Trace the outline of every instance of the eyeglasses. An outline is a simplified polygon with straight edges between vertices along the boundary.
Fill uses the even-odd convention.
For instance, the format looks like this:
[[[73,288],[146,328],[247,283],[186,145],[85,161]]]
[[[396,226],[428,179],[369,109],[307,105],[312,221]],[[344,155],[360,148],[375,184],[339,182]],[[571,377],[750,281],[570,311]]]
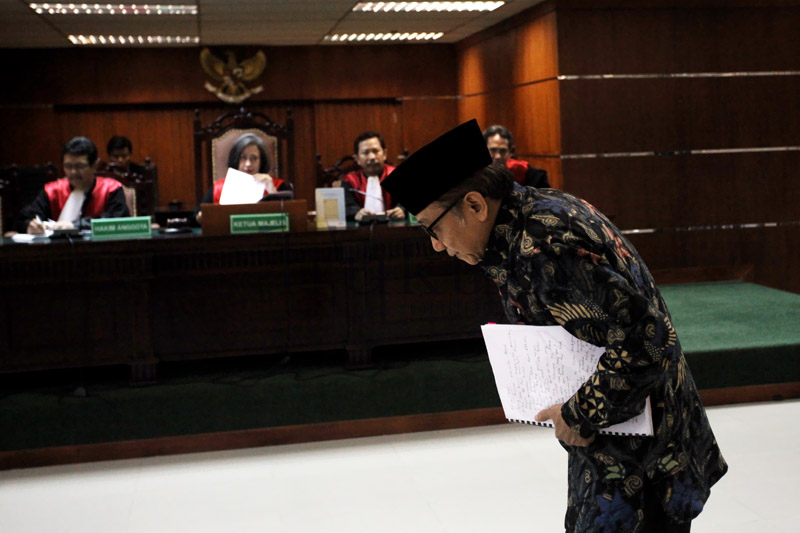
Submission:
[[[462,198],[459,198],[452,203],[429,225],[425,225],[420,223],[421,228],[426,232],[428,236],[438,241],[439,239],[433,228],[452,208],[460,202]]]
[[[90,165],[83,163],[79,163],[74,165],[68,164],[64,164],[63,167],[66,172],[71,172],[69,171],[75,170],[79,172],[82,172],[86,170]]]

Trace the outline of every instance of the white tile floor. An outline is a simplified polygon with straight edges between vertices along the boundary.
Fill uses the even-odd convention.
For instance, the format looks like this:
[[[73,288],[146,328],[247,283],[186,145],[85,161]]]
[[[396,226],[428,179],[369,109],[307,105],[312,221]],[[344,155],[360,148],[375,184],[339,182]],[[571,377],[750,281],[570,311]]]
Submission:
[[[566,485],[566,457],[548,429],[514,425],[499,426],[201,454],[0,472],[0,533],[189,532],[413,532],[553,532],[562,530]],[[694,522],[692,532],[797,532],[800,510],[793,495],[800,480],[800,401],[710,408],[708,413],[731,470],[715,488],[704,513]]]

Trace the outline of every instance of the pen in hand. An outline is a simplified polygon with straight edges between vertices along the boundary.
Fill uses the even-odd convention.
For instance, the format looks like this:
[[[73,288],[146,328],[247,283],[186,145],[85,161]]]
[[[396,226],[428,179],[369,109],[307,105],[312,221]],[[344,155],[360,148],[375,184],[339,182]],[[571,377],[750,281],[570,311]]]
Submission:
[[[43,223],[37,214],[29,223],[27,230],[27,233],[32,234],[42,234],[46,231]]]

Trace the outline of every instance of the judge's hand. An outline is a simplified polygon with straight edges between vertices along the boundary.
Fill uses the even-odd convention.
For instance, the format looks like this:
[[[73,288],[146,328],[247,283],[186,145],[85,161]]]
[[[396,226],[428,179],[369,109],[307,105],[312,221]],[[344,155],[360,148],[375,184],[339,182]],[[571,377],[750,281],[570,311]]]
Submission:
[[[33,218],[29,223],[27,227],[27,234],[44,234],[45,228],[43,222],[37,218]]]
[[[563,419],[561,413],[561,408],[563,404],[557,404],[541,411],[533,418],[540,423],[547,420],[552,420],[555,426],[555,437],[567,445],[574,446],[585,447],[592,443],[595,438],[594,435],[588,439],[581,437],[578,432],[568,425]]]
[[[356,221],[360,221],[365,215],[374,215],[374,213],[370,211],[365,208],[361,208],[355,215],[355,217],[354,217]]]
[[[267,192],[271,194],[276,192],[274,185],[273,178],[269,174],[263,173],[258,173],[253,175],[254,179],[258,182],[265,184]]]
[[[405,218],[405,213],[401,207],[396,207],[385,212],[388,218],[393,220],[397,220]]]

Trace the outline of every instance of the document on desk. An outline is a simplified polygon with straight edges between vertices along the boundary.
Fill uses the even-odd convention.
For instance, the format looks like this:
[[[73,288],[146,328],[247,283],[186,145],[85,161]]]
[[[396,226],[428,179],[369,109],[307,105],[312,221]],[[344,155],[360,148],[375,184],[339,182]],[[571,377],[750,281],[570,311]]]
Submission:
[[[220,198],[220,205],[243,204],[251,204],[259,202],[263,196],[266,187],[265,183],[258,181],[251,175],[232,168],[228,168]]]
[[[488,324],[481,327],[504,412],[508,421],[553,427],[552,421],[536,422],[533,417],[542,410],[569,399],[595,371],[599,360],[605,350],[576,338],[560,326],[535,326]],[[652,416],[648,397],[643,413],[625,422],[599,430],[603,433],[615,435],[653,435]]]

